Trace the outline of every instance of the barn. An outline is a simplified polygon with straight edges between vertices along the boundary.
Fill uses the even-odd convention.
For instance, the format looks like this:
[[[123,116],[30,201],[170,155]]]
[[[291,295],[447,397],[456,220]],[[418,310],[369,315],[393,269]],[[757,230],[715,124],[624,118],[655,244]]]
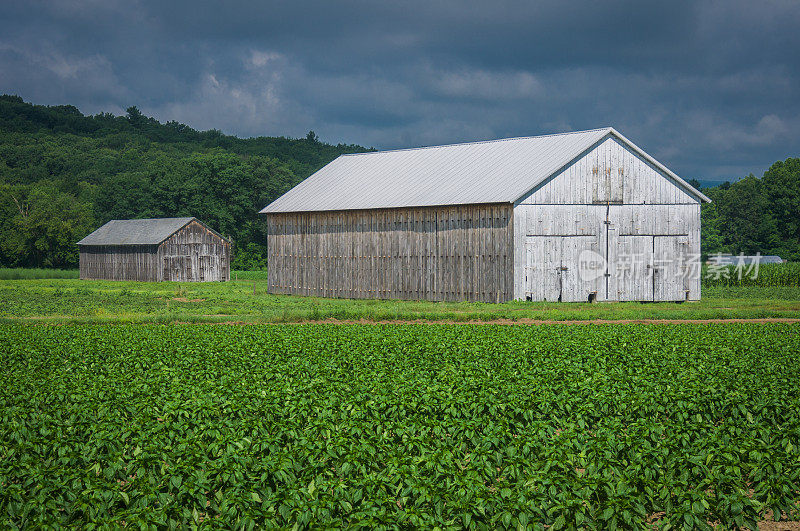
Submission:
[[[268,288],[271,293],[328,297],[488,301],[528,300],[589,301],[679,301],[700,299],[700,204],[711,200],[611,127],[589,131],[340,156],[263,209],[268,225]]]
[[[230,277],[230,241],[193,217],[177,218],[114,220],[108,222],[78,242],[80,254],[79,259],[80,279],[148,281],[227,281]]]

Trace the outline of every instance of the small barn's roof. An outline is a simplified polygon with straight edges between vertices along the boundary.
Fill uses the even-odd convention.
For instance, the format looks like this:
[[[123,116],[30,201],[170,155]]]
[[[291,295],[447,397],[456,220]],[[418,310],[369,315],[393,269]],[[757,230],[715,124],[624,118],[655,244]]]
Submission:
[[[155,245],[159,244],[197,218],[191,217],[175,218],[140,219],[128,220],[112,220],[100,227],[77,243],[79,245]]]
[[[667,175],[699,201],[710,201],[704,195],[613,129],[607,128],[542,136],[505,139],[439,146],[342,155],[318,171],[263,209],[260,213],[347,210],[487,203],[512,203],[520,199],[542,182],[611,134]]]

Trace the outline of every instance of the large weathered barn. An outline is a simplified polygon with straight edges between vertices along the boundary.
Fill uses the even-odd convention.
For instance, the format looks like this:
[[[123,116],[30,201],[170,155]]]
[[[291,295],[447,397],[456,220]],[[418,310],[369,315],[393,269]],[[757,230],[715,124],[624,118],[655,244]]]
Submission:
[[[230,242],[225,238],[193,217],[125,220],[111,220],[78,242],[80,253],[80,279],[147,281],[227,281],[230,277]]]
[[[608,128],[572,133],[340,156],[262,210],[268,221],[268,290],[277,293],[334,297],[498,301],[514,299],[575,301],[600,300],[695,300],[700,298],[700,204],[709,199],[613,129]]]

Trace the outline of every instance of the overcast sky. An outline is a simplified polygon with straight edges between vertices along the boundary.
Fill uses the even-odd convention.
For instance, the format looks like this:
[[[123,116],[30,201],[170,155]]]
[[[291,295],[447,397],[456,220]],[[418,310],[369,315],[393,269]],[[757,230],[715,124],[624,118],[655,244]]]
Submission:
[[[750,172],[760,175],[776,160],[800,155],[800,0],[683,2],[601,1],[573,2],[437,1],[287,2],[88,0],[4,2],[0,24],[0,90],[39,104],[74,104],[85,113],[110,112],[121,114],[131,104],[162,121],[177,120],[198,129],[214,128],[240,136],[301,136],[313,129],[322,140],[386,148],[407,147],[588,129],[611,125],[685,178],[714,179],[738,178]]]

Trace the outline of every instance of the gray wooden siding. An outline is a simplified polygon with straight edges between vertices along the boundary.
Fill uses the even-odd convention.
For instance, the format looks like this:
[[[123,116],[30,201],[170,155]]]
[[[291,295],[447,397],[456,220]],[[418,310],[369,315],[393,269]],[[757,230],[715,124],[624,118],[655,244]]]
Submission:
[[[700,296],[700,271],[689,271],[692,265],[679,263],[682,254],[684,258],[700,255],[700,204],[672,205],[518,205],[514,210],[514,241],[515,299],[586,301],[589,294],[595,292],[598,300],[684,300],[687,290],[689,300],[698,300]],[[587,249],[599,253],[608,263],[609,270],[608,285],[604,277],[585,282],[576,276],[578,259],[582,251]],[[619,278],[616,273],[634,253],[645,269],[637,269],[630,275]],[[655,266],[655,278],[646,267],[648,262]],[[692,276],[676,280],[684,270]]]
[[[157,245],[149,246],[81,246],[79,258],[79,272],[81,279],[103,280],[149,281],[159,280],[160,268]]]
[[[95,246],[86,245],[80,246],[79,266],[81,279],[140,281],[227,281],[230,277],[230,243],[197,221],[192,221],[159,245]]]
[[[619,204],[694,204],[698,201],[661,171],[615,138],[609,137],[567,167],[558,172],[538,186],[531,194],[516,203],[520,204],[603,204],[607,202]]]
[[[509,203],[447,207],[406,208],[351,211],[268,214],[268,288],[270,293],[350,298],[460,300],[496,302],[510,300],[513,294],[512,242],[513,238],[512,207]]]
[[[599,300],[679,300],[700,298],[700,274],[685,276],[682,272],[692,273],[691,265],[678,262],[700,253],[700,206],[698,201],[666,174],[612,136],[606,139],[545,181],[517,203],[514,212],[515,282],[514,299],[586,301],[592,293]],[[607,264],[606,275],[588,280],[577,274],[580,258],[584,250],[596,252]],[[632,255],[636,255],[634,272],[624,275],[617,273],[627,267]]]
[[[195,282],[212,281],[227,281],[230,277],[230,243],[221,238],[198,221],[193,221],[167,239],[159,247],[159,260],[162,266],[160,280],[173,281],[191,281]]]

